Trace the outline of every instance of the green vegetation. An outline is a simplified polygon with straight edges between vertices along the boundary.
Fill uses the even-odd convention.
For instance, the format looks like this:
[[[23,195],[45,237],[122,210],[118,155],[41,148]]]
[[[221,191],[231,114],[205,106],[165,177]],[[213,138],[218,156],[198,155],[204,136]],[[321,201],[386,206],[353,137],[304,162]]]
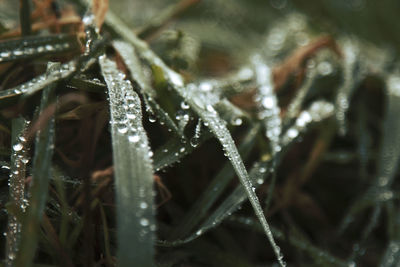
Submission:
[[[371,0],[336,1],[238,0],[232,2],[191,0],[116,1],[96,0],[89,2],[82,0],[21,0],[18,7],[12,0],[2,0],[0,4],[0,220],[3,231],[1,260],[4,266],[316,266],[397,266],[400,261],[400,214],[397,167],[400,155],[400,125],[397,120],[400,109],[400,69],[398,64],[399,24],[396,17],[400,4],[388,0],[377,3]]]

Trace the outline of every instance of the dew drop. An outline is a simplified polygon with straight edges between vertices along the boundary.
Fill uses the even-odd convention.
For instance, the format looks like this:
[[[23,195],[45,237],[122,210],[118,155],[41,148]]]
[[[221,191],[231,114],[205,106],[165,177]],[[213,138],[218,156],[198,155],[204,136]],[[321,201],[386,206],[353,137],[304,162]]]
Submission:
[[[133,143],[137,143],[140,139],[140,136],[137,134],[133,134],[134,135],[130,135],[128,138],[129,141]]]
[[[149,224],[149,220],[145,218],[141,218],[140,220],[140,224],[143,226],[148,226]]]
[[[154,123],[156,121],[156,117],[152,114],[150,114],[148,118],[149,122]]]
[[[199,144],[199,139],[197,137],[193,137],[192,139],[191,137],[190,143],[192,147],[197,147]]]
[[[322,61],[324,62],[320,62],[317,67],[318,71],[321,75],[328,75],[332,73],[333,69],[331,63],[330,63],[326,61]]]
[[[23,145],[20,143],[16,143],[18,144],[13,145],[13,150],[16,151],[21,151],[23,149]]]
[[[289,129],[287,133],[288,137],[292,138],[293,139],[297,137],[299,133],[297,129],[293,128]]]
[[[119,133],[124,134],[128,132],[128,127],[119,127],[118,130]]]
[[[127,118],[132,120],[136,118],[136,115],[132,113],[128,113],[126,114]]]
[[[185,110],[189,109],[189,105],[187,103],[183,101],[182,103],[181,101],[181,105],[180,105],[183,110]]]
[[[242,123],[243,122],[241,118],[239,117],[235,118],[234,117],[231,121],[231,124],[235,126],[240,126]]]

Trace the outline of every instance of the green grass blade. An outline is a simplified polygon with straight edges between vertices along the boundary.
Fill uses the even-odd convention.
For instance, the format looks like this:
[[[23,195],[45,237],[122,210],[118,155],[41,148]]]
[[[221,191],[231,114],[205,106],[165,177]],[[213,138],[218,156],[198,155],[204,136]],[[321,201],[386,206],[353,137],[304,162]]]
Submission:
[[[9,183],[9,205],[12,204],[12,210],[14,210],[21,215],[24,211],[26,207],[25,198],[25,188],[26,166],[29,160],[27,153],[28,151],[26,147],[26,141],[24,137],[28,124],[28,123],[24,118],[20,117],[12,120],[12,148],[13,152],[11,155],[11,163]],[[9,212],[6,247],[6,266],[13,266],[20,240],[21,224],[16,215]]]
[[[272,78],[272,71],[270,67],[265,64],[262,60],[260,55],[256,55],[252,57],[252,62],[254,66],[258,88],[257,97],[256,99],[259,105],[260,109],[258,116],[262,121],[265,129],[265,135],[270,141],[271,154],[274,155],[280,151],[281,149],[279,142],[279,138],[282,130],[282,124],[280,116],[280,106],[279,108],[277,97],[275,93]]]
[[[34,58],[35,57],[46,55],[51,55],[63,53],[73,51],[79,51],[80,46],[76,35],[72,35],[58,34],[60,35],[37,36],[33,36],[4,41],[0,42],[0,63],[8,62],[17,60]]]
[[[21,33],[23,35],[30,35],[32,31],[31,20],[30,22],[31,17],[30,4],[28,0],[20,0],[20,4],[19,17],[20,21]]]
[[[76,61],[72,61],[47,70],[46,73],[38,76],[29,81],[10,89],[4,90],[0,92],[0,99],[1,103],[5,103],[7,101],[3,101],[6,99],[10,101],[14,101],[18,99],[21,95],[29,96],[47,87],[52,85],[57,82],[68,77],[76,71],[76,67],[77,65]]]
[[[115,177],[117,212],[117,228],[118,250],[117,254],[119,266],[154,266],[154,238],[155,224],[153,190],[153,171],[148,140],[142,125],[141,103],[139,97],[134,91],[130,82],[124,79],[125,75],[118,71],[115,63],[102,56],[100,62],[102,71],[109,90],[113,155]]]
[[[35,151],[33,161],[33,171],[32,169],[33,184],[30,189],[29,207],[24,218],[22,227],[21,242],[20,248],[17,257],[15,266],[30,266],[33,262],[37,245],[41,222],[45,208],[48,191],[48,185],[51,173],[51,163],[53,154],[54,142],[54,128],[55,124],[54,117],[51,117],[47,124],[40,131],[37,135],[35,145]],[[54,86],[47,86],[43,92],[40,108],[40,115],[50,103],[54,101]],[[52,68],[59,69],[59,63],[49,63],[48,69],[51,73]]]

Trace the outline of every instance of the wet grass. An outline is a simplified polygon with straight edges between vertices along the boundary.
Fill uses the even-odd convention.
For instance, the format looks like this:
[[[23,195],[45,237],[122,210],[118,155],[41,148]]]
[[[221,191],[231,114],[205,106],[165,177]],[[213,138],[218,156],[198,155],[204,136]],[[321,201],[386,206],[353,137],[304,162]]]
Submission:
[[[20,1],[19,10],[0,11],[0,32],[0,159],[2,164],[0,190],[3,263],[8,266],[268,266],[273,264],[293,266],[396,266],[399,256],[399,197],[397,177],[400,152],[398,114],[400,110],[400,74],[397,62],[397,51],[389,41],[383,46],[372,39],[360,39],[365,34],[355,26],[347,29],[335,21],[335,15],[327,16],[331,26],[315,25],[310,7],[297,2],[273,1],[269,4],[239,1],[216,14],[220,1],[211,2],[183,0],[169,6],[154,0],[154,8],[166,7],[159,17],[145,20],[135,8],[134,18],[117,16],[105,0],[88,2],[76,0],[59,3],[54,1]],[[245,16],[252,10],[256,12],[268,12],[268,18]],[[242,25],[228,20],[229,14],[248,22]],[[361,12],[371,12],[370,1],[366,1]],[[336,13],[338,6],[325,6],[329,12]],[[138,23],[134,32],[130,19]],[[263,21],[270,26],[260,26]]]

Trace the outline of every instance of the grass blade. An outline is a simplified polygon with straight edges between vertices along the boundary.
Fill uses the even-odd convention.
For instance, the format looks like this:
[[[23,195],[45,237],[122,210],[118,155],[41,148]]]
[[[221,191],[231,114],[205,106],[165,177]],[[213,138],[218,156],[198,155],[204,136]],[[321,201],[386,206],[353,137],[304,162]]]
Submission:
[[[21,222],[18,220],[17,214],[21,214],[25,211],[26,204],[25,201],[25,187],[26,165],[29,160],[27,154],[26,141],[24,137],[28,124],[28,123],[24,118],[20,117],[12,120],[12,148],[14,152],[11,155],[11,163],[9,183],[9,205],[12,205],[11,209],[18,213],[16,214],[9,213],[6,246],[6,266],[13,266],[20,240]],[[21,219],[20,215],[18,219]]]
[[[33,181],[30,191],[31,196],[29,200],[29,207],[24,218],[22,227],[21,244],[17,257],[15,266],[29,266],[32,264],[36,251],[41,222],[43,217],[48,191],[48,185],[51,173],[51,163],[53,154],[54,142],[54,131],[55,121],[53,115],[44,127],[40,131],[37,135],[35,145],[35,151],[33,161],[33,169],[32,173]],[[51,102],[54,101],[54,86],[47,86],[43,92],[40,108],[40,115]],[[50,72],[54,69],[60,68],[58,63],[49,63],[48,68]]]
[[[134,91],[130,82],[124,79],[125,75],[118,71],[115,63],[102,56],[100,62],[102,71],[109,90],[113,155],[115,174],[117,213],[118,262],[120,266],[154,266],[154,236],[155,226],[153,188],[153,171],[148,142],[142,123],[141,105],[139,97]]]
[[[343,70],[344,74],[343,81],[342,85],[339,87],[336,98],[336,108],[337,106],[336,118],[338,122],[339,128],[339,132],[342,136],[347,132],[346,121],[346,116],[349,106],[349,102],[356,88],[365,76],[365,69],[362,65],[359,58],[360,56],[360,50],[358,46],[352,40],[348,40],[343,44],[344,58],[344,63]]]
[[[28,0],[20,0],[20,10],[19,14],[21,31],[22,35],[30,35],[32,31],[32,28],[30,19],[31,15],[30,8],[30,4]]]
[[[78,39],[76,35],[70,35],[58,34],[60,35],[38,36],[33,36],[27,37],[4,41],[0,42],[0,63],[24,59],[28,59],[40,56],[46,55],[50,55],[68,52],[73,51],[79,51],[79,44]]]

